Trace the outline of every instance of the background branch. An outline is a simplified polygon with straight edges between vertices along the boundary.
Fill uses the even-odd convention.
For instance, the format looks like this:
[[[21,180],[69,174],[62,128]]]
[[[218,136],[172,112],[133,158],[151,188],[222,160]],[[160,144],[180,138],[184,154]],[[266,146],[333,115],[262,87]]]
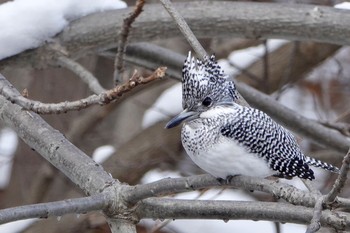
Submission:
[[[350,21],[350,16],[347,11],[321,6],[316,6],[322,17],[315,17],[310,13],[314,12],[315,7],[311,5],[295,4],[275,4],[251,2],[229,2],[221,1],[208,3],[198,2],[174,3],[174,7],[180,12],[193,31],[197,38],[219,37],[224,38],[233,37],[250,38],[254,39],[281,38],[292,40],[311,40],[341,45],[350,44],[350,29],[346,22]],[[74,54],[74,59],[83,56],[92,51],[102,51],[116,46],[115,35],[121,30],[123,19],[133,8],[119,10],[90,15],[75,21],[56,38],[62,46],[66,49],[68,54]],[[178,31],[171,17],[165,14],[158,14],[165,10],[161,4],[149,4],[144,7],[144,12],[133,25],[134,29],[130,35],[131,42],[165,39],[178,37]],[[28,64],[28,59],[34,67],[42,67],[48,64],[53,59],[50,45],[45,45],[40,48],[20,54],[11,58],[5,59],[0,62],[0,69],[14,65],[22,66]]]
[[[66,68],[76,74],[84,82],[89,86],[90,90],[96,94],[100,94],[102,92],[106,91],[100,84],[97,78],[90,72],[81,65],[73,60],[65,56],[59,56],[57,59],[57,63],[63,67]]]

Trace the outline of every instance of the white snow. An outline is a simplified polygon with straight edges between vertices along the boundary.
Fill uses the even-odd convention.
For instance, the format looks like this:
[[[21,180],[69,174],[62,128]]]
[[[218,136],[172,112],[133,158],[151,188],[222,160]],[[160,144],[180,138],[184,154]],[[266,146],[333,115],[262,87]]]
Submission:
[[[147,110],[145,112],[142,122],[142,128],[146,128],[158,122],[163,120],[168,119],[182,111],[182,87],[181,83],[177,83],[163,92],[158,98],[152,106]]]
[[[0,225],[0,232],[12,233],[16,233],[21,232],[31,225],[37,221],[39,220],[37,219],[27,219],[25,220],[21,220]]]
[[[70,21],[94,12],[116,9],[125,8],[126,6],[125,2],[118,0],[83,0],[85,1],[77,0],[15,0],[4,3],[0,5],[0,23],[1,27],[0,40],[0,60],[7,57],[11,56],[31,48],[35,48],[39,46],[61,31]]]
[[[280,96],[279,100],[278,101],[289,108],[293,110],[298,110],[298,113],[310,119],[318,120],[319,118],[315,111],[313,107],[315,103],[315,101],[313,97],[309,92],[299,88],[289,88],[284,91]]]
[[[350,2],[343,2],[338,4],[337,4],[333,7],[340,9],[345,9],[350,10]]]
[[[234,77],[241,73],[240,69],[244,69],[248,67],[263,57],[265,53],[265,45],[261,44],[261,45],[234,51],[229,55],[227,60],[223,59],[218,61],[219,65],[223,68],[225,73]],[[268,52],[272,52],[279,48],[290,41],[278,39],[271,39],[267,41],[266,45]],[[235,67],[231,66],[232,63]]]
[[[112,145],[103,145],[105,146],[101,146],[97,148],[96,148],[92,155],[92,159],[97,163],[101,164],[111,156],[116,150]]]
[[[6,188],[10,180],[10,178],[12,167],[14,154],[16,150],[18,142],[18,139],[16,134],[12,129],[8,128],[3,128],[0,132],[0,189],[2,189]]]

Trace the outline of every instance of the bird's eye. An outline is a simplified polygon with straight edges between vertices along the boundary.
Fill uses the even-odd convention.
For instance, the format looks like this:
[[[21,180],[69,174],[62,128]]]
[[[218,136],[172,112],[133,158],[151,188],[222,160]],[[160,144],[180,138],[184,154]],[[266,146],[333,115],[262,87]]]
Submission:
[[[207,107],[211,105],[212,101],[213,100],[209,97],[207,97],[203,100],[202,105],[206,107]]]

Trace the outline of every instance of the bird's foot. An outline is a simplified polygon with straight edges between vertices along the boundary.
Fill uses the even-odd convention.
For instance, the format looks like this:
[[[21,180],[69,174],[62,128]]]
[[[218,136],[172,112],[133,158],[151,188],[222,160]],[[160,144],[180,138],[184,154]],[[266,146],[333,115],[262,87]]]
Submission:
[[[272,175],[273,177],[282,178],[286,179],[291,180],[293,177],[285,175],[281,173]]]
[[[226,179],[221,178],[217,178],[217,179],[221,186],[222,185],[229,185],[231,182],[233,178],[234,177],[238,175],[230,175],[226,177]]]

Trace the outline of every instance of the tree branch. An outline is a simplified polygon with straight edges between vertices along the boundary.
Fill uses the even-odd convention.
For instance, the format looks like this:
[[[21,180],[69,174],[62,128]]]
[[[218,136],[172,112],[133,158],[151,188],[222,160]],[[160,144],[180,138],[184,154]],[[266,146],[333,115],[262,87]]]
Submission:
[[[104,205],[104,213],[110,218],[118,218],[126,221],[112,221],[112,223],[121,228],[130,226],[130,222],[134,223],[134,216],[125,204],[122,197],[123,187],[119,181],[115,180],[99,165],[84,153],[68,141],[61,133],[54,129],[41,118],[37,114],[22,110],[21,107],[6,100],[4,97],[0,96],[0,119],[8,126],[14,129],[22,140],[62,172],[77,185],[88,195],[94,195],[102,192],[106,199],[101,202],[97,201],[96,206],[88,208],[94,208],[98,206]],[[11,86],[4,77],[0,75],[2,79],[1,83],[7,86]],[[12,92],[17,95],[20,94],[13,88]],[[44,214],[43,209],[37,214]],[[80,199],[84,202],[86,199]]]
[[[18,93],[10,83],[0,74],[0,93],[10,101],[21,106],[25,110],[29,110],[41,114],[54,114],[65,113],[69,111],[77,110],[81,110],[86,108],[92,105],[104,105],[116,100],[120,98],[124,94],[130,91],[136,87],[140,85],[146,84],[153,81],[164,77],[166,68],[164,67],[159,67],[154,73],[147,77],[142,77],[136,71],[134,74],[125,84],[119,85],[114,88],[110,90],[105,91],[97,95],[92,95],[86,98],[75,101],[69,102],[67,101],[53,104],[53,103],[48,104],[37,101],[27,99]]]
[[[86,83],[89,87],[91,91],[92,91],[96,94],[100,94],[102,92],[106,91],[100,84],[97,78],[91,73],[81,65],[73,60],[65,56],[59,56],[57,59],[57,63],[63,67],[71,71],[81,78],[82,81]]]
[[[173,178],[163,179],[152,183],[128,187],[132,190],[125,194],[125,198],[129,203],[134,204],[139,201],[151,197],[155,197],[178,193],[213,187],[222,187],[222,185],[218,182],[216,178],[208,174],[201,175],[182,178]],[[301,205],[309,207],[313,207],[315,204],[318,197],[311,193],[300,190],[290,185],[265,179],[245,176],[234,176],[228,185],[229,187],[233,187],[249,191],[252,190],[266,192],[278,198],[282,198],[292,204],[297,205]]]
[[[316,202],[314,209],[312,218],[310,222],[310,224],[307,228],[306,233],[314,233],[318,231],[320,229],[321,225],[320,220],[322,216],[322,212],[323,206],[324,197],[320,197]]]
[[[116,58],[115,56],[114,69],[114,81],[116,85],[122,83],[122,76],[124,69],[124,56],[126,44],[129,34],[130,29],[132,24],[135,20],[141,13],[144,5],[145,4],[145,0],[138,0],[136,3],[135,7],[131,14],[123,20],[123,24],[122,29],[119,36],[118,48]]]
[[[115,180],[88,156],[72,144],[59,132],[46,123],[41,117],[34,113],[25,111],[19,106],[8,101],[2,96],[0,96],[0,119],[9,127],[15,130],[20,138],[43,157],[57,168],[82,189],[85,193],[92,194],[98,193],[106,187],[116,182]],[[1,75],[0,75],[2,87],[12,85]],[[13,87],[11,92],[18,96],[20,95]]]
[[[61,201],[37,204],[27,205],[11,208],[4,209],[0,210],[0,224],[8,223],[8,222],[26,219],[33,218],[47,218],[53,216],[57,216],[57,217],[72,213],[77,214],[82,214],[91,211],[98,210],[102,210],[107,207],[110,201],[105,194],[98,194],[92,196],[72,199],[68,199]]]
[[[168,0],[160,0],[162,4],[167,11],[173,19],[184,36],[187,40],[188,42],[197,54],[199,56],[200,56],[202,60],[207,54],[205,50],[199,42],[198,40],[182,16],[175,8],[172,3]]]
[[[311,208],[295,206],[288,204],[272,202],[257,202],[235,201],[222,201],[200,200],[185,200],[162,198],[150,198],[140,202],[137,206],[136,212],[140,218],[165,219],[221,219],[225,221],[232,219],[247,219],[262,220],[303,224],[309,223],[313,215],[313,211]],[[333,213],[326,209],[322,214],[320,222],[322,226],[334,228],[338,230],[349,230],[350,228],[349,214],[345,213]]]
[[[340,193],[344,186],[347,179],[347,177],[350,167],[350,148],[348,152],[346,155],[345,154],[339,174],[331,190],[326,196],[324,202],[324,203],[328,204],[332,204],[336,199],[337,195]]]
[[[279,38],[302,41],[309,40],[343,45],[350,44],[350,29],[347,24],[350,20],[350,16],[347,11],[321,6],[316,7],[321,17],[315,17],[315,6],[299,4],[277,4],[250,2],[235,2],[225,1],[211,2],[207,4],[202,1],[173,3],[190,26],[197,38],[208,38],[213,37],[230,38],[235,37],[256,39]],[[133,8],[128,8],[119,10],[93,14],[72,22],[61,34],[56,37],[62,46],[66,48],[68,54],[72,54],[74,58],[82,57],[90,52],[99,51],[117,47],[115,35],[121,31],[123,19]],[[144,12],[133,25],[133,30],[129,38],[131,42],[144,41],[150,41],[156,39],[164,39],[178,37],[178,31],[171,17],[165,14],[159,14],[165,10],[161,4],[149,4],[144,7]],[[42,67],[50,63],[54,57],[48,44],[41,47],[0,61],[0,69],[12,65],[32,65],[36,67]]]

